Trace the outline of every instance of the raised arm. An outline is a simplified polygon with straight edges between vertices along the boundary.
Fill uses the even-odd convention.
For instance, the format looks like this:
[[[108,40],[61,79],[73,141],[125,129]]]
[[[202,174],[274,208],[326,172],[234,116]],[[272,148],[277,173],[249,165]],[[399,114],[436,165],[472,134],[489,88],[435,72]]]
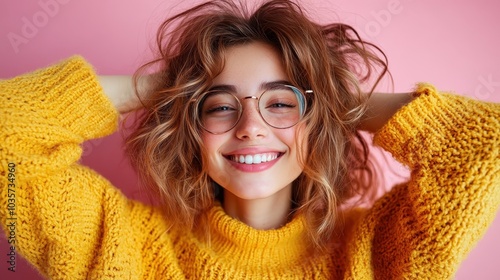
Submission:
[[[6,206],[11,198],[11,209],[0,207],[0,220],[15,220],[15,235],[11,245],[38,269],[45,277],[53,279],[95,279],[97,274],[104,275],[111,270],[118,279],[142,278],[129,276],[131,266],[137,268],[140,246],[133,242],[133,228],[129,216],[132,204],[103,178],[91,170],[78,164],[82,151],[80,144],[84,141],[112,134],[117,128],[118,114],[104,94],[92,68],[82,57],[74,57],[56,65],[7,80],[0,81],[0,174],[6,174],[0,177],[0,203]]]
[[[373,268],[373,278],[388,279],[451,279],[460,263],[481,237],[494,218],[500,203],[500,104],[483,102],[452,94],[439,92],[430,85],[421,83],[415,91],[415,99],[397,111],[375,135],[373,142],[388,151],[411,170],[411,177],[409,182],[395,186],[368,211],[363,216],[352,238],[360,241],[350,248],[353,266],[351,274],[356,276],[358,267],[369,266]],[[363,250],[368,250],[372,255],[362,254]]]
[[[368,131],[374,133],[381,129],[396,112],[403,106],[407,104],[412,101],[413,97],[413,93],[373,93],[368,102],[368,108],[366,113],[360,124],[359,129]]]
[[[121,75],[123,76],[113,75],[115,76],[99,76],[98,79],[106,95],[111,101],[116,109],[121,113],[126,113],[141,107],[140,101],[137,94],[138,93],[141,97],[146,96],[151,83],[154,76],[143,76],[138,79],[137,89],[137,93],[136,92],[132,76]]]

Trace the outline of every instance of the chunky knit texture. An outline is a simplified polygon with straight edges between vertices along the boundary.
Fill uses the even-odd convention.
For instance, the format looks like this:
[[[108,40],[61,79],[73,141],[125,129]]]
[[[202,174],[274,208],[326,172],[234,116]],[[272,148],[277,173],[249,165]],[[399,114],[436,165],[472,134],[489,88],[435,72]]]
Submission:
[[[309,256],[305,247],[303,217],[296,217],[281,229],[265,231],[253,229],[225,214],[219,204],[209,211],[209,219],[212,229],[210,246],[195,233],[169,228],[158,209],[126,198],[106,180],[91,170],[78,164],[82,151],[80,144],[86,140],[107,135],[116,130],[118,114],[102,92],[92,68],[80,57],[74,57],[52,67],[0,82],[0,188],[0,214],[3,226],[11,214],[7,211],[9,163],[15,163],[16,225],[16,249],[45,275],[52,279],[370,279],[445,279],[453,276],[459,265],[493,220],[500,202],[500,106],[445,93],[439,93],[430,85],[422,84],[417,87],[415,100],[400,110],[375,136],[374,142],[392,153],[395,158],[412,169],[410,182],[396,186],[369,209],[348,210],[344,216],[345,229],[336,234],[334,242],[339,245],[329,255]]]

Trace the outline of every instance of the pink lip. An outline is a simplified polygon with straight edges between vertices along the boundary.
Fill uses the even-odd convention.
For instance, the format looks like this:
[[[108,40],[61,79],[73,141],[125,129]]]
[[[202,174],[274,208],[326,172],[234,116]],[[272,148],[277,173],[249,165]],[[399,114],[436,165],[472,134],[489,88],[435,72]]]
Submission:
[[[270,168],[275,165],[284,153],[285,152],[274,149],[271,149],[267,147],[246,147],[240,149],[234,150],[228,153],[224,154],[225,159],[235,168],[240,171],[247,172],[260,172],[266,170]],[[259,163],[260,164],[247,164],[236,162],[230,159],[229,160],[229,156],[234,155],[257,154],[263,154],[266,153],[279,153],[280,155],[275,159],[271,161]]]
[[[244,148],[235,150],[228,153],[224,154],[224,156],[232,155],[245,154],[251,154],[270,153],[283,153],[283,152],[278,150],[274,150],[267,148],[250,147],[248,148]]]

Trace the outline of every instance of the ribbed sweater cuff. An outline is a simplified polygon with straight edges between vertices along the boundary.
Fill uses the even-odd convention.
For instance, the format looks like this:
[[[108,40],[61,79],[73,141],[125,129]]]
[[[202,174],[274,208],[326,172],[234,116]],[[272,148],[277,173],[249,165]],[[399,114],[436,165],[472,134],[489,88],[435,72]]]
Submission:
[[[22,80],[26,79],[26,83],[32,83],[33,75],[39,81],[35,86],[40,86],[44,89],[34,88],[30,93],[35,101],[42,103],[40,104],[32,104],[36,107],[40,107],[48,119],[54,119],[58,120],[61,126],[80,136],[85,140],[105,136],[115,131],[117,126],[118,113],[110,101],[104,94],[93,69],[81,56],[74,56],[56,65],[19,77]],[[43,94],[43,97],[33,95]]]
[[[384,126],[374,137],[374,143],[379,146],[388,151],[399,161],[406,164],[411,167],[416,163],[421,161],[421,157],[430,156],[434,149],[438,149],[443,147],[443,141],[447,141],[454,128],[460,121],[460,109],[451,107],[458,106],[458,103],[447,102],[446,97],[429,84],[422,83],[417,85],[414,96],[414,100],[399,110]]]

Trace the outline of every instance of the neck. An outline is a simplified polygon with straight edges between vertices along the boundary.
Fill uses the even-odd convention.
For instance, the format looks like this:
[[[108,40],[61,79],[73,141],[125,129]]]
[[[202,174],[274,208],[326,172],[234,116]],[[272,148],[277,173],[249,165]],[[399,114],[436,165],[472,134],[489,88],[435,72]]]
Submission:
[[[244,223],[253,228],[262,230],[275,229],[282,227],[288,222],[291,209],[291,186],[290,186],[283,189],[278,193],[271,197],[259,199],[246,200],[238,197],[229,192],[224,190],[224,199],[223,208],[228,215]]]

